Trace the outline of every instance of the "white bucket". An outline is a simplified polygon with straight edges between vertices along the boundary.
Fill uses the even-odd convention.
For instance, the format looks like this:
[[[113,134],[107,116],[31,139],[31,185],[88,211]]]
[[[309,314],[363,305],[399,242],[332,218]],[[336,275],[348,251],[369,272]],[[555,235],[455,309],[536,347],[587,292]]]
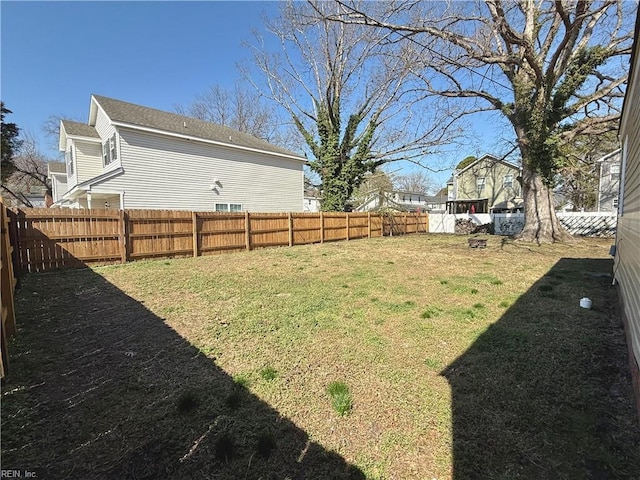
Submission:
[[[592,303],[591,299],[585,297],[580,300],[580,307],[583,308],[587,309],[591,309]]]

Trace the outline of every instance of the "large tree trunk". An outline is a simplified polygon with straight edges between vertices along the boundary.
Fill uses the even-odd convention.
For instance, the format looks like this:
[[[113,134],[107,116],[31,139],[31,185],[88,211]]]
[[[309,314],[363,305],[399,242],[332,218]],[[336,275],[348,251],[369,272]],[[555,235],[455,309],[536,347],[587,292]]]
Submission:
[[[553,200],[553,193],[549,187],[544,183],[542,177],[524,166],[523,171],[523,183],[522,181],[524,203],[525,221],[523,230],[520,234],[516,236],[516,239],[528,242],[546,243],[563,242],[571,242],[573,238],[561,225],[556,215]]]

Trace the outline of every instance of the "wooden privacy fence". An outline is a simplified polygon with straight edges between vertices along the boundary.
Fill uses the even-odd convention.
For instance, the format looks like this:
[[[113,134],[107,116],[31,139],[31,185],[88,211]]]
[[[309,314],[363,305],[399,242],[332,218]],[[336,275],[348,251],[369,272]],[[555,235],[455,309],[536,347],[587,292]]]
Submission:
[[[428,215],[415,213],[382,214],[370,213],[227,213],[151,210],[128,210],[120,211],[100,209],[77,210],[73,209],[14,209],[10,212],[11,228],[15,231],[17,260],[21,272],[44,271],[93,264],[117,263],[150,258],[198,256],[276,246],[289,246],[334,241],[428,232]]]
[[[0,284],[1,294],[0,309],[1,313],[0,364],[0,375],[3,379],[8,371],[8,362],[7,341],[16,331],[14,297],[16,282],[14,275],[12,258],[13,250],[10,239],[9,230],[9,219],[7,216],[7,212],[2,202],[0,202],[1,249],[1,273]]]

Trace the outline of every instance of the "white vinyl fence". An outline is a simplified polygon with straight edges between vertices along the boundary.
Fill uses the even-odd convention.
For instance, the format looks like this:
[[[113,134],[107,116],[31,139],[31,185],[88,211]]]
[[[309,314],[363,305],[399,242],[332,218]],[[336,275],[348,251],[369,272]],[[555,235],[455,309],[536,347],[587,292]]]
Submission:
[[[493,222],[495,234],[502,235],[513,235],[521,232],[524,225],[524,214],[520,213],[508,214],[445,214],[429,213],[429,232],[434,233],[456,233],[455,226],[457,220],[469,220],[478,225],[482,225]],[[617,218],[615,213],[607,212],[557,212],[558,220],[572,235],[594,237],[614,237],[616,228]]]

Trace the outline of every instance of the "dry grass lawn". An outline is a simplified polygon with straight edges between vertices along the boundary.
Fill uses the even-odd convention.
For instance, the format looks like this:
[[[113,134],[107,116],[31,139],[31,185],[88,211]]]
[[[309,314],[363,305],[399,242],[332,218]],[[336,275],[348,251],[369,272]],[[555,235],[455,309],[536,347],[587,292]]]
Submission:
[[[27,276],[18,295],[19,332],[11,347],[12,371],[2,398],[2,468],[39,468],[51,478],[252,478],[487,479],[637,478],[640,471],[640,431],[632,406],[624,339],[611,278],[610,240],[586,240],[573,245],[528,246],[491,236],[486,249],[468,249],[467,237],[430,235],[376,239],[264,250],[220,256],[155,261]],[[352,408],[342,416],[335,411],[327,387],[334,381],[348,385]],[[586,295],[593,300],[593,310],[579,309],[579,300]]]

